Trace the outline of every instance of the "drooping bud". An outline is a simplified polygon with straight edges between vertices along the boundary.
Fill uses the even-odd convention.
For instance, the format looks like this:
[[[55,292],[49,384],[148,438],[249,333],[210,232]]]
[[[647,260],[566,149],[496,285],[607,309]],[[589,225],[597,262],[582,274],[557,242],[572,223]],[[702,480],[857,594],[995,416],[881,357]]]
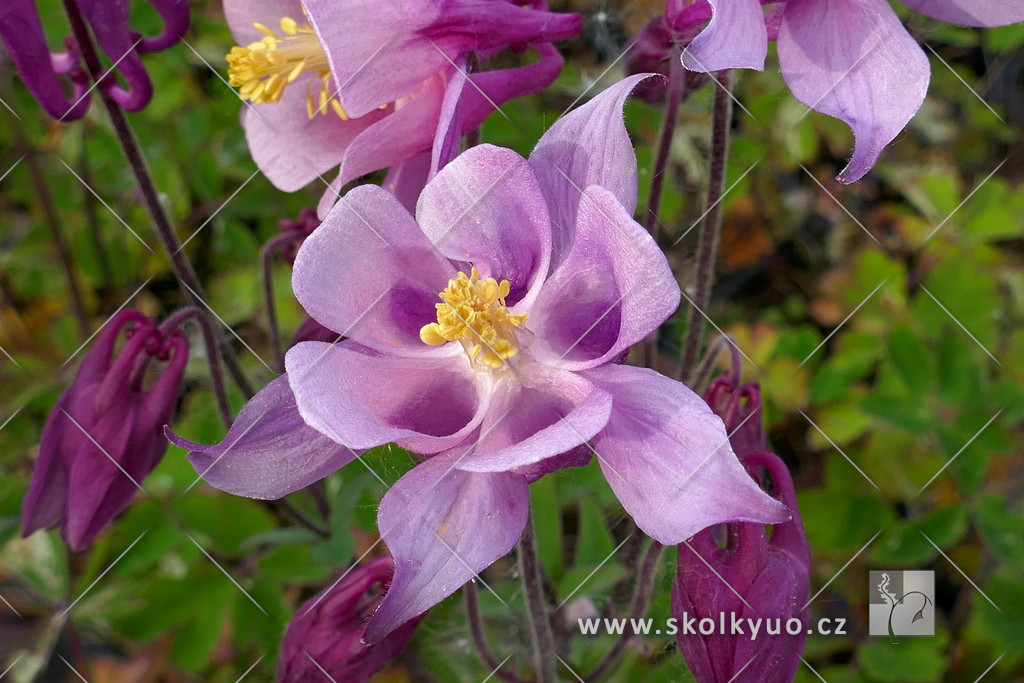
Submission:
[[[82,363],[74,380],[58,401],[44,426],[32,480],[23,504],[24,535],[42,528],[60,527],[64,539],[75,551],[85,548],[130,503],[144,478],[154,469],[168,447],[162,432],[174,409],[188,357],[188,340],[179,330],[162,331],[153,320],[134,310],[124,310],[115,315],[103,328]]]
[[[678,571],[672,594],[672,608],[679,625],[678,644],[698,683],[746,683],[793,680],[807,634],[810,560],[808,543],[797,506],[793,484],[785,464],[775,454],[760,452],[746,455],[744,464],[755,479],[766,471],[776,498],[788,506],[794,515],[790,521],[774,525],[769,539],[764,524],[732,523],[724,525],[725,545],[721,548],[714,539],[724,526],[706,528],[678,549]],[[691,626],[709,618],[714,626],[707,636]],[[740,624],[740,632],[733,631],[735,622]]]
[[[337,583],[301,605],[287,627],[282,643],[276,680],[280,683],[295,683],[330,679],[355,683],[365,682],[375,673],[386,666],[407,644],[422,617],[411,620],[372,645],[366,645],[361,640],[367,621],[377,608],[386,593],[394,571],[394,563],[390,557],[381,557],[365,565],[353,569]]]

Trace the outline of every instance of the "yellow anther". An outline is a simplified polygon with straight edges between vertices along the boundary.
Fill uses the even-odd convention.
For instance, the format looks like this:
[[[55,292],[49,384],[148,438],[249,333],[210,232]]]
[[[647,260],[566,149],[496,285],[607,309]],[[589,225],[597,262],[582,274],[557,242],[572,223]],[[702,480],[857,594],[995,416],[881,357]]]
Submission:
[[[459,341],[474,365],[480,364],[491,369],[499,369],[505,366],[507,361],[518,354],[515,328],[522,326],[527,320],[527,314],[513,314],[509,312],[504,300],[509,294],[510,284],[507,280],[497,281],[493,278],[481,279],[475,266],[469,276],[461,271],[440,294],[443,303],[436,304],[438,322],[425,325],[420,332],[420,339],[428,345],[437,346],[450,341]]]
[[[263,38],[244,47],[235,45],[227,55],[229,80],[231,86],[239,88],[239,94],[245,99],[258,104],[280,102],[287,86],[306,73],[314,74],[306,83],[307,95],[307,114],[309,118],[332,111],[344,121],[349,118],[335,95],[330,68],[325,52],[311,26],[306,23],[300,24],[289,16],[280,20],[280,34],[262,23],[253,23],[254,28],[262,34]]]

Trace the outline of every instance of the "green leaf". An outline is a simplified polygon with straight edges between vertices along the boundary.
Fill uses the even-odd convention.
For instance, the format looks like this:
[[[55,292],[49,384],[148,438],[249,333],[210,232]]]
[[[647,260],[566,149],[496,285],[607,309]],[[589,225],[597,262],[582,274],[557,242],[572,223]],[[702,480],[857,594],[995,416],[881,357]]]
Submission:
[[[604,515],[591,498],[582,498],[579,502],[579,526],[575,558],[575,564],[580,565],[596,565],[605,561],[615,548],[615,542],[607,527]]]
[[[925,393],[932,385],[935,377],[935,370],[933,360],[929,351],[921,342],[917,334],[905,325],[899,325],[893,329],[889,339],[889,352],[893,363],[909,389],[913,392]]]
[[[940,681],[947,664],[945,648],[948,637],[945,632],[937,630],[936,635],[932,637],[901,637],[899,644],[893,644],[886,638],[873,638],[865,642],[858,651],[858,660],[863,671],[872,680],[882,682],[905,683],[930,683]]]
[[[1012,566],[1020,567],[1024,565],[1024,519],[1019,512],[1007,508],[1004,501],[1000,496],[989,494],[982,497],[977,503],[974,510],[974,517],[978,531],[994,555]]]

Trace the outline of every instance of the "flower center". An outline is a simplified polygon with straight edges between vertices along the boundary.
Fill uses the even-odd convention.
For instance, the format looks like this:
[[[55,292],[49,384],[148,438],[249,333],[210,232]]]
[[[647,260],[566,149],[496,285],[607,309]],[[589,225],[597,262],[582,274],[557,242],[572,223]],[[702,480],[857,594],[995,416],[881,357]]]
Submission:
[[[229,85],[238,88],[242,98],[257,104],[279,102],[287,85],[306,73],[311,73],[315,76],[307,81],[306,106],[309,119],[318,114],[327,114],[329,109],[344,121],[349,118],[331,89],[331,73],[325,52],[310,24],[298,24],[293,18],[283,17],[280,21],[281,35],[259,22],[252,24],[265,37],[245,47],[234,46],[226,56],[229,66]]]
[[[469,276],[461,271],[439,295],[444,302],[436,304],[438,322],[428,324],[420,329],[420,339],[430,346],[438,346],[450,341],[460,341],[474,366],[478,363],[491,369],[499,369],[518,353],[517,340],[515,328],[522,326],[528,318],[527,314],[511,314],[505,304],[504,298],[510,293],[510,283],[506,279],[499,282],[492,278],[481,280],[477,269],[473,267]]]

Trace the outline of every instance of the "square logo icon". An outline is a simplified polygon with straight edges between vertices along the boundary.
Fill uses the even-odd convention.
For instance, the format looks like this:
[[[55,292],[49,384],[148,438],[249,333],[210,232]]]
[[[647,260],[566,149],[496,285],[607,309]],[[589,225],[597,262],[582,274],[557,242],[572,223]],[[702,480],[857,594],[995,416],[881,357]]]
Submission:
[[[893,643],[898,643],[901,636],[934,636],[935,618],[934,589],[934,572],[922,570],[881,570],[869,572],[869,635],[874,636],[889,636]]]

